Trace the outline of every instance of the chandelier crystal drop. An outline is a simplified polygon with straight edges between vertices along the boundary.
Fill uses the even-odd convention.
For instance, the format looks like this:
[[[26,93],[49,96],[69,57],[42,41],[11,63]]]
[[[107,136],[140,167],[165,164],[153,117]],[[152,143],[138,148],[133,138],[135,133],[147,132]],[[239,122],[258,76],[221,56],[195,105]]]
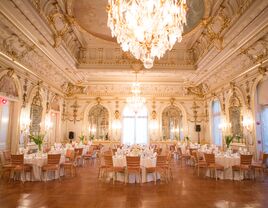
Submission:
[[[143,63],[145,68],[151,68],[156,57],[159,59],[164,55],[167,50],[171,50],[176,42],[182,40],[183,26],[186,22],[186,13],[187,9],[186,0],[108,0],[107,13],[108,11],[108,17],[107,26],[111,29],[112,37],[116,37],[118,42],[121,46],[123,51],[130,51],[136,59],[140,59]]]
[[[141,92],[140,83],[137,82],[137,79],[136,82],[133,83],[132,86],[131,90],[132,96],[127,98],[127,103],[135,114],[137,114],[139,110],[143,107],[146,101],[147,100],[143,97],[141,97]]]

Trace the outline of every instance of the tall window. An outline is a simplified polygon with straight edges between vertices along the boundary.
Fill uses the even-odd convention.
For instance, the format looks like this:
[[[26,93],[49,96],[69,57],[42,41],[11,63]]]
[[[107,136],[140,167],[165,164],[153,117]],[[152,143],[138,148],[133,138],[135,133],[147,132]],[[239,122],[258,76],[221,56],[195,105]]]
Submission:
[[[148,142],[148,112],[146,107],[145,106],[138,111],[136,115],[129,106],[124,107],[123,116],[123,143],[126,144],[132,145],[133,144],[147,144]]]
[[[9,105],[10,105],[9,101],[5,104],[1,104],[0,109],[0,141],[0,149],[5,149],[6,147],[7,142],[8,138],[8,134],[9,118]]]
[[[219,127],[221,120],[221,110],[220,101],[218,100],[216,100],[212,102],[212,132],[213,140],[214,144],[218,145],[222,145],[222,138],[221,129],[220,131]]]
[[[263,147],[263,151],[267,153],[268,153],[268,106],[264,106],[266,107],[263,107],[261,114],[261,120],[262,126],[261,124],[262,130],[261,134],[262,132]]]

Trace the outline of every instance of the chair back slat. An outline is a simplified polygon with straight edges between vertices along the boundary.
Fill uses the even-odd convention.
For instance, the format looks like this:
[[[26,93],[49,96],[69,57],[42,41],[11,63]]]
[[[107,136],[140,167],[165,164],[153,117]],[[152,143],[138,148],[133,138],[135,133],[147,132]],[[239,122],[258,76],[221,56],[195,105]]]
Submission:
[[[140,166],[140,157],[138,156],[128,156],[126,157],[127,167],[130,168],[139,168]]]
[[[167,156],[161,155],[157,155],[156,166],[158,167],[162,167],[166,166],[167,162],[166,164],[167,160]]]
[[[170,145],[170,148],[169,148],[171,152],[174,152],[175,150],[175,145]]]
[[[197,163],[199,160],[198,156],[197,151],[193,151],[192,154],[192,155]]]
[[[114,156],[117,151],[117,149],[112,149],[112,153]]]
[[[112,155],[105,155],[103,156],[104,160],[104,163],[106,167],[113,167],[113,160]]]
[[[240,155],[240,164],[243,165],[251,165],[252,161],[253,155]]]
[[[193,152],[198,150],[195,148],[190,148],[189,151],[191,156],[193,156]]]
[[[67,149],[65,157],[69,159],[70,161],[74,161],[76,154],[76,152],[75,151],[71,149]]]
[[[75,148],[75,153],[76,151],[77,156],[82,156],[83,152],[83,148]]]
[[[204,156],[205,160],[208,165],[211,164],[215,164],[215,155],[213,154],[204,153]]]
[[[182,156],[183,155],[181,147],[178,147],[177,151],[178,151],[179,156]]]
[[[48,154],[48,158],[47,163],[50,164],[59,164],[60,162],[61,154]]]
[[[262,164],[266,165],[267,164],[268,154],[268,153],[263,153],[262,158]]]
[[[8,150],[4,150],[3,153],[4,162],[6,163],[10,163],[11,161],[11,152]]]
[[[14,165],[23,165],[24,163],[24,155],[22,154],[18,154],[20,155],[11,155],[11,163]]]

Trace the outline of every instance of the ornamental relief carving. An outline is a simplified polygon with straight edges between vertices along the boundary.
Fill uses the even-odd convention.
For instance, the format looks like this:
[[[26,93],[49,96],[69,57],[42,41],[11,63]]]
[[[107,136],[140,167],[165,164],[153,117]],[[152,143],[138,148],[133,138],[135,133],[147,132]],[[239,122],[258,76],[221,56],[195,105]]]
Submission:
[[[79,53],[79,48],[82,47],[81,43],[75,31],[75,26],[73,17],[69,15],[69,5],[68,1],[63,1],[53,0],[49,1],[45,0],[31,0],[32,5],[36,8],[40,15],[44,17],[54,35],[54,46],[55,48],[59,47],[63,41],[67,47],[67,48],[74,58],[78,59]]]
[[[135,63],[139,63],[139,60],[137,60],[129,53],[124,52],[119,48],[105,48],[80,48],[79,57],[79,62],[80,66],[86,67],[92,65],[97,65],[95,64],[102,65],[129,65]],[[195,61],[194,62],[193,50],[175,49],[172,50],[167,52],[163,58],[155,60],[155,66],[168,66],[179,67],[184,66],[191,67],[193,70]]]
[[[256,42],[249,47],[241,50],[241,54],[246,56],[252,63],[257,63],[262,62],[266,57],[267,59],[268,53],[268,34],[267,34],[261,38]]]
[[[122,96],[130,96],[131,94],[131,85],[89,85],[86,90],[86,94],[89,96],[113,96],[117,95]],[[149,95],[161,97],[186,96],[185,95],[184,87],[181,85],[174,86],[158,85],[142,85],[141,87],[142,95],[144,96]]]
[[[251,4],[253,0],[225,0],[221,5],[217,11],[215,15],[203,20],[203,25],[204,29],[200,37],[195,43],[192,48],[194,52],[194,56],[199,60],[209,51],[208,49],[212,46],[219,50],[222,50],[225,44],[224,41],[224,34],[237,20],[241,15]]]
[[[49,77],[50,81],[55,85],[59,86],[65,82],[66,82],[65,78],[58,71],[56,67],[47,57],[43,55],[43,53],[36,48],[36,46],[31,43],[18,29],[14,27],[15,26],[0,14],[0,19],[1,23],[0,28],[0,44],[0,51],[8,56],[13,59],[20,62],[24,66],[30,69],[35,73],[42,77],[47,78]]]

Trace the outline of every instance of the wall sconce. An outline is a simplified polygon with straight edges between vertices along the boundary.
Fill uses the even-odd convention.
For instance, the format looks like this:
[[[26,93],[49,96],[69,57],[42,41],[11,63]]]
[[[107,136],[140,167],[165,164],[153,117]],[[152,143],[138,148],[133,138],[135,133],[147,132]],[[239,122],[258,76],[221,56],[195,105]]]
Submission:
[[[29,133],[29,129],[31,121],[31,119],[30,119],[26,110],[26,108],[22,108],[20,118],[20,122],[21,130],[25,133]]]
[[[150,128],[150,129],[154,130],[158,129],[158,127],[157,114],[155,110],[153,110],[151,115]]]
[[[219,129],[223,130],[221,131],[223,132],[227,132],[231,127],[231,123],[226,121],[228,120],[227,119],[225,113],[221,118],[221,123],[219,125]]]
[[[51,118],[49,114],[49,113],[47,113],[45,119],[45,129],[46,131],[51,129],[53,125],[52,120],[51,122]]]
[[[253,123],[253,120],[251,112],[249,108],[244,112],[244,114],[242,122],[243,127],[247,129],[249,131],[251,131]]]
[[[121,129],[121,127],[120,114],[118,110],[117,111],[116,109],[115,114],[114,120],[112,124],[112,128],[116,130],[119,129]]]

